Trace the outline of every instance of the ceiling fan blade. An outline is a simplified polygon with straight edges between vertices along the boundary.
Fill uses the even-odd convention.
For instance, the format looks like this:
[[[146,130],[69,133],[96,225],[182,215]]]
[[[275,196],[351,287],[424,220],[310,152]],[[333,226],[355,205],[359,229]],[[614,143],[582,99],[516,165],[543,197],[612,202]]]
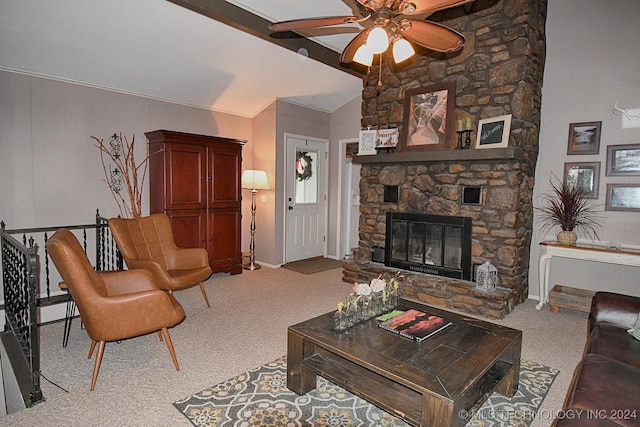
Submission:
[[[336,16],[332,17],[327,17],[307,18],[276,22],[269,25],[269,29],[276,31],[288,31],[292,30],[305,29],[352,23],[357,22],[358,18],[354,16]]]
[[[398,25],[398,30],[406,39],[424,47],[441,52],[452,52],[457,50],[463,46],[465,42],[465,37],[461,34],[443,25],[429,21],[403,20],[402,25]]]
[[[369,33],[372,29],[365,29],[358,34],[355,38],[350,41],[343,51],[340,57],[340,61],[344,63],[348,63],[352,62],[354,57],[357,50],[361,45],[365,44]]]
[[[459,6],[464,4],[472,2],[476,0],[411,0],[410,2],[416,5],[416,10],[410,14],[414,14],[412,15],[427,13],[432,13],[441,10]]]

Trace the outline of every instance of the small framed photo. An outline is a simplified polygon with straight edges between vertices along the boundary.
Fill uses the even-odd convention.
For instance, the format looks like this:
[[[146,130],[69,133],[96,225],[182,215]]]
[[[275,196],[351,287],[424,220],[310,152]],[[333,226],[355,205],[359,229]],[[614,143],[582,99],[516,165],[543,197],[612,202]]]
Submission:
[[[626,145],[609,145],[607,148],[607,163],[606,176],[635,176],[640,175],[640,144],[628,144]]]
[[[601,121],[593,122],[571,123],[569,129],[567,155],[575,155],[598,154],[599,152],[601,125]]]
[[[449,82],[407,90],[405,94],[401,137],[399,143],[399,149],[403,151],[448,150],[452,149],[451,143],[454,127],[455,82]]]
[[[511,122],[512,115],[505,115],[492,118],[479,120],[475,149],[494,148],[508,147]]]
[[[601,162],[583,162],[581,163],[575,162],[564,164],[564,182],[568,184],[571,187],[582,187],[590,198],[598,199],[599,184],[600,168]]]
[[[359,133],[359,138],[358,155],[372,155],[377,154],[376,148],[376,140],[377,130],[367,129],[369,130],[361,130]]]
[[[627,211],[640,212],[640,184],[607,184],[607,195],[606,199],[605,210],[612,211]]]
[[[398,143],[399,135],[399,130],[396,128],[392,129],[382,129],[377,131],[376,141],[376,145],[375,147],[377,151],[388,151],[386,152],[394,151]]]

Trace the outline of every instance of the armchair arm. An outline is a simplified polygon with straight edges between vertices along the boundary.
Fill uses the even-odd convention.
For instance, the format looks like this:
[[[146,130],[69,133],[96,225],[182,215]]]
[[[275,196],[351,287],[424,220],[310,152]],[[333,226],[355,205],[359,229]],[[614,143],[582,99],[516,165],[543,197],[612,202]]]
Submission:
[[[157,287],[165,290],[165,284],[170,283],[172,279],[166,270],[158,263],[154,261],[150,260],[130,260],[126,263],[131,270],[138,269],[143,269],[150,272]]]
[[[209,265],[208,260],[208,254],[205,248],[178,248],[167,260],[168,270],[172,270],[176,269],[180,270],[201,268]]]
[[[632,296],[607,292],[597,292],[593,298],[591,311],[589,319],[589,332],[596,323],[605,322],[613,324],[626,329],[632,328],[640,312],[640,297],[636,297]]]
[[[160,290],[160,288],[154,284],[153,277],[150,272],[142,269],[133,269],[135,270],[117,271],[103,271],[98,273],[104,281],[108,296],[112,296],[152,290]]]

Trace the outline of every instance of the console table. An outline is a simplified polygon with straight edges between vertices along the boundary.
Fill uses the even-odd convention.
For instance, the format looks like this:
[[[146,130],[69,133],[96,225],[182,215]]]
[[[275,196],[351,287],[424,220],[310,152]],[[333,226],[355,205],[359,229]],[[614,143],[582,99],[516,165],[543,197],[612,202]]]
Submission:
[[[550,262],[553,257],[569,258],[613,264],[632,266],[640,266],[640,250],[629,248],[624,248],[591,244],[581,244],[579,243],[574,246],[566,246],[554,241],[544,241],[540,243],[541,249],[538,266],[540,299],[535,308],[540,309],[548,299]]]

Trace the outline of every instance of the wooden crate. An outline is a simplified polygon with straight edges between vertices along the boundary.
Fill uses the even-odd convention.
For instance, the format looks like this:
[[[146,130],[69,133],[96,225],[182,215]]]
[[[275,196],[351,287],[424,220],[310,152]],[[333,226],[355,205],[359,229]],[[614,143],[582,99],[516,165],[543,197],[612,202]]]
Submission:
[[[550,311],[554,313],[558,313],[561,307],[588,313],[590,312],[592,299],[596,292],[574,288],[567,286],[556,284],[551,290],[549,295]]]

